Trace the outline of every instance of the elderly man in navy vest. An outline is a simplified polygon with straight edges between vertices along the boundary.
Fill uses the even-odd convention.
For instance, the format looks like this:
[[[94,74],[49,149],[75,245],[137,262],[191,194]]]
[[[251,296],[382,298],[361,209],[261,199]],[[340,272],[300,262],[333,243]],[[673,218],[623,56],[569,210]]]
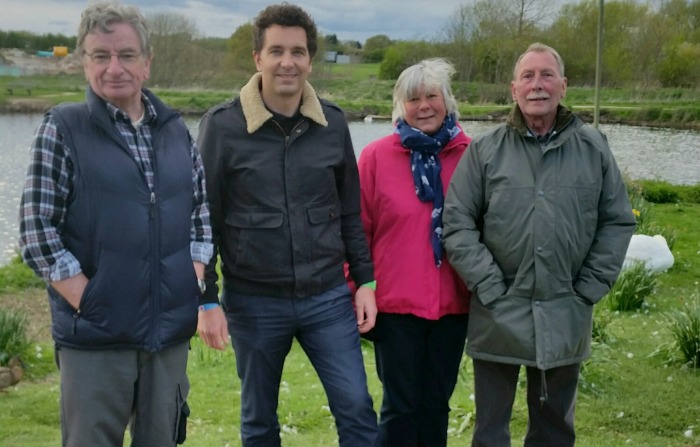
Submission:
[[[122,446],[126,426],[130,425],[132,446],[173,446],[185,439],[188,385],[186,369],[189,340],[196,331],[200,290],[198,283],[213,252],[203,166],[196,147],[181,117],[142,86],[149,76],[152,56],[147,23],[136,7],[115,3],[91,3],[83,13],[78,32],[76,53],[82,58],[88,85],[85,102],[52,108],[39,124],[31,149],[31,158],[20,208],[20,249],[25,262],[47,283],[58,366],[61,378],[61,422],[63,446]]]

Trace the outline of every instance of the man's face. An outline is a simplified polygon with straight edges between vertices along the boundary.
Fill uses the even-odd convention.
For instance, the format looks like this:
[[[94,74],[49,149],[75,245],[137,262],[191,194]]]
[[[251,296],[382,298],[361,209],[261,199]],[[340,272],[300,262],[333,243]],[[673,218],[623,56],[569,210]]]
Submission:
[[[300,98],[306,81],[312,70],[311,59],[307,46],[307,37],[306,32],[303,28],[295,26],[291,27],[285,27],[278,25],[273,25],[265,30],[264,45],[259,53],[254,52],[254,58],[257,68],[262,74],[262,87],[263,97],[266,101],[286,101],[292,99]]]
[[[127,23],[116,23],[111,25],[113,32],[105,34],[96,29],[87,35],[84,42],[85,55],[83,64],[85,76],[94,92],[102,98],[112,103],[121,109],[127,111],[141,103],[141,88],[150,75],[150,59],[142,54],[138,35],[131,25]]]
[[[567,79],[560,74],[558,65],[554,56],[547,52],[531,51],[523,57],[518,65],[515,79],[512,83],[512,93],[526,120],[539,119],[554,122],[557,108],[566,93]]]

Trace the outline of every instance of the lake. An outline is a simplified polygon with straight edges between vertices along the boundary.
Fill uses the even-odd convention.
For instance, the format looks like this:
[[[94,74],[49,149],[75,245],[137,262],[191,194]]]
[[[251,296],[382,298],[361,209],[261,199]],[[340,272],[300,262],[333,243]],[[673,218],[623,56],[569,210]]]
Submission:
[[[657,179],[679,184],[700,184],[700,131],[649,128],[620,125],[601,125],[600,129],[607,135],[611,148],[622,171],[632,179]],[[20,196],[29,157],[29,149],[35,128],[41,118],[41,114],[0,114],[0,166],[4,167],[0,180],[0,265],[6,264],[15,254],[17,249],[18,225],[17,219]],[[350,128],[357,155],[366,144],[391,132],[391,124],[386,121],[376,121],[371,123],[351,122]],[[462,125],[468,134],[474,136],[496,126],[494,122],[463,121]],[[189,118],[185,121],[196,138],[198,118]]]

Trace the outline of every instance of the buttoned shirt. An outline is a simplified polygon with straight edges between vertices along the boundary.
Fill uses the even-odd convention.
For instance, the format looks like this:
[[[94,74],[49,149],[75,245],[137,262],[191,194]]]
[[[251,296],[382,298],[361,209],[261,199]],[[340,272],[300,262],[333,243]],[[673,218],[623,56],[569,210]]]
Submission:
[[[32,163],[27,174],[23,203],[24,208],[40,211],[26,214],[20,209],[20,243],[26,263],[41,275],[46,282],[65,280],[81,272],[80,262],[64,246],[60,236],[65,220],[69,198],[74,186],[74,168],[69,147],[64,144],[63,137],[52,114],[46,114],[37,128],[32,146]],[[142,167],[149,189],[153,190],[154,179],[152,137],[150,124],[156,119],[156,110],[146,96],[141,94],[145,110],[143,118],[139,123],[133,123],[125,112],[110,103],[106,103],[112,121],[127,144],[135,161]],[[193,161],[192,184],[194,209],[191,216],[190,245],[192,260],[207,264],[213,253],[209,212],[206,197],[203,165],[195,143],[190,137],[190,153]]]

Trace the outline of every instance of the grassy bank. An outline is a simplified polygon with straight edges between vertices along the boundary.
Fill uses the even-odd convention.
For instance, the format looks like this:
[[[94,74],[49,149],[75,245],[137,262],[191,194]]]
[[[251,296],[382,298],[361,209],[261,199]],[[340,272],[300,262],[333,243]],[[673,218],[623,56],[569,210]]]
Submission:
[[[675,89],[636,87],[632,88],[603,88],[600,93],[600,122],[696,129],[700,129],[700,89]],[[346,110],[350,118],[360,118],[367,115],[391,116],[391,101],[394,81],[377,80],[378,64],[358,64],[353,65],[325,65],[315,70],[311,81],[321,96],[333,100]],[[13,77],[0,77],[0,111],[41,111],[62,101],[82,101],[85,82],[82,75],[38,75],[19,78]],[[502,120],[510,107],[510,86],[477,83],[455,82],[452,87],[460,105],[460,111],[464,119]],[[226,89],[212,88],[206,85],[191,86],[186,88],[153,88],[168,104],[187,114],[201,115],[206,109],[235,95],[248,79],[231,79]],[[594,88],[573,86],[568,89],[565,103],[590,122],[593,118]]]
[[[670,270],[657,276],[654,290],[639,310],[630,312],[609,311],[605,300],[595,308],[597,325],[606,336],[596,338],[591,360],[587,364],[582,378],[576,416],[579,446],[584,447],[683,447],[700,446],[700,371],[684,364],[672,348],[674,342],[669,321],[669,312],[683,309],[686,304],[700,298],[700,185],[684,187],[655,182],[643,182],[640,186],[647,201],[634,203],[645,226],[671,237],[675,262]],[[54,365],[45,292],[23,264],[16,262],[0,269],[0,309],[13,309],[27,317],[27,331],[31,344],[25,354],[27,378],[0,395],[0,445],[20,445],[24,447],[40,447],[60,444],[58,409],[58,376]],[[192,387],[189,402],[193,412],[188,425],[188,445],[196,447],[221,446],[239,446],[240,385],[235,372],[235,360],[231,349],[223,353],[207,349],[196,336],[193,340],[188,370]],[[286,364],[280,395],[279,417],[285,447],[324,447],[337,445],[334,426],[320,382],[300,347],[295,344]],[[468,445],[473,427],[473,387],[470,363],[465,358],[460,379],[451,403],[449,447]],[[516,446],[526,430],[527,411],[523,376],[514,408],[512,430]],[[370,388],[377,410],[381,401],[381,387],[378,381],[371,343],[363,345]]]

